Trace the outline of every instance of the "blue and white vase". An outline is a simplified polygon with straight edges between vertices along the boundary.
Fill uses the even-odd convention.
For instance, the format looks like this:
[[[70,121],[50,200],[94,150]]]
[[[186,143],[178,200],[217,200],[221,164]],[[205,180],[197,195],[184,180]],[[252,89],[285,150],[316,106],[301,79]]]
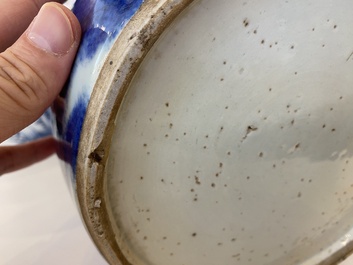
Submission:
[[[53,106],[56,117],[55,133],[62,144],[61,156],[66,162],[66,174],[72,181],[84,221],[94,241],[109,263],[138,265],[223,264],[333,264],[353,249],[352,233],[353,213],[353,144],[352,137],[353,59],[352,52],[353,32],[353,1],[311,0],[286,1],[282,0],[255,1],[221,0],[78,0],[73,9],[83,27],[83,39],[69,82]]]

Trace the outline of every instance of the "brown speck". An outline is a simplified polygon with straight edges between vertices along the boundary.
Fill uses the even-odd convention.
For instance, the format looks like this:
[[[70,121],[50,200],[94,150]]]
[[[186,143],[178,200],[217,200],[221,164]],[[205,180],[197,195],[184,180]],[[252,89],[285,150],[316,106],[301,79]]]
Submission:
[[[256,29],[252,32],[255,34],[257,34],[257,30]]]
[[[334,132],[337,130],[334,128],[332,128],[331,131]]]
[[[226,65],[228,63],[225,61],[223,61],[223,65]]]
[[[166,102],[165,105],[167,107],[169,107],[169,102]]]
[[[252,132],[256,131],[259,129],[254,125],[249,125],[247,128],[247,134],[251,133]]]
[[[272,90],[272,88],[269,88],[269,92],[273,91]]]
[[[250,176],[247,176],[246,179],[249,180],[250,178]]]
[[[228,153],[227,151],[227,155],[230,156],[231,154],[230,150]]]
[[[236,240],[236,238],[232,238],[231,241],[231,242],[235,242]]]
[[[333,108],[331,106],[330,111],[333,111]]]
[[[207,146],[203,146],[203,149],[207,149]]]
[[[224,78],[221,78],[220,80],[221,82],[224,81]]]
[[[264,44],[265,42],[265,40],[263,38],[261,41],[261,44]]]
[[[218,245],[216,246],[220,246],[224,245],[220,242],[216,244]]]
[[[336,29],[337,27],[337,25],[333,25],[335,26],[332,28]]]
[[[302,195],[302,193],[300,192],[298,192],[297,196],[299,199]]]
[[[109,64],[112,65],[113,63],[113,61],[110,61]]]
[[[289,48],[294,49],[294,45],[293,45]]]
[[[145,143],[142,145],[145,147],[147,147],[147,144]]]
[[[147,236],[145,236],[144,235],[143,240],[147,240]]]
[[[197,233],[192,233],[192,237],[196,237],[197,235]]]
[[[170,123],[169,126],[170,130],[173,126],[173,123]]]
[[[140,180],[143,180],[145,178],[142,176],[140,176]]]
[[[291,122],[291,125],[294,125],[295,121],[294,118]]]
[[[300,143],[298,143],[295,145],[295,149],[298,149],[300,147]]]
[[[222,125],[220,128],[220,132],[222,132],[224,128]]]
[[[170,136],[167,134],[166,133],[165,138],[168,138]]]
[[[160,181],[164,183],[165,182],[164,179],[160,179],[162,180]]]
[[[245,136],[244,135],[243,140],[246,140],[249,134],[258,130],[258,128],[254,125],[249,125],[247,128]]]
[[[323,123],[322,128],[325,128],[326,126],[326,124],[324,124]]]
[[[243,21],[244,28],[245,26],[246,28],[249,24],[249,22],[246,17]]]
[[[312,28],[312,31],[315,31],[315,28]]]
[[[211,186],[212,187],[214,188],[216,186],[215,183],[212,183]]]
[[[219,164],[220,169],[221,168],[223,167],[223,163],[221,161]]]
[[[226,106],[225,109],[228,109],[230,107]]]
[[[201,184],[200,180],[198,176],[194,176],[195,182],[198,186],[199,185]]]
[[[263,152],[260,152],[259,154],[259,158],[260,156],[261,158],[264,156]]]

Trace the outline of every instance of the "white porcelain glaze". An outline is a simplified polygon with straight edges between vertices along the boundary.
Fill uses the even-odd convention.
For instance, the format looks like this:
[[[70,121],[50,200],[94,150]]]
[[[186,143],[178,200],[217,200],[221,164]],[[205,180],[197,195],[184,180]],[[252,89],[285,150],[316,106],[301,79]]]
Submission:
[[[352,141],[353,53],[353,1],[311,0],[287,1],[279,0],[267,1],[199,0],[188,7],[163,34],[147,55],[134,77],[117,115],[108,161],[106,181],[106,199],[117,242],[124,255],[134,265],[225,264],[320,264],[350,242],[353,219]]]

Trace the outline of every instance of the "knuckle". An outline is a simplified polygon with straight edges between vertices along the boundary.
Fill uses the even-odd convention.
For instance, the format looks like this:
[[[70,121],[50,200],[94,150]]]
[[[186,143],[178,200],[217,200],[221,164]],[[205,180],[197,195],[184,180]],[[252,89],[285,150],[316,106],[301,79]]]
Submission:
[[[10,100],[14,101],[16,104],[25,109],[30,110],[34,108],[38,108],[38,104],[41,104],[41,99],[46,90],[46,86],[44,82],[41,77],[40,73],[32,67],[20,57],[11,52],[12,51],[7,50],[6,52],[0,54],[0,88]]]

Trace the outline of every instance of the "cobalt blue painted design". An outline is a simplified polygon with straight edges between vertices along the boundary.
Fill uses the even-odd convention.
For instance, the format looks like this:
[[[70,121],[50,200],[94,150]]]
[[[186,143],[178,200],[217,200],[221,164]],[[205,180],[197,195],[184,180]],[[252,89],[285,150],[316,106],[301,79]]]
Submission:
[[[76,0],[73,10],[80,22],[83,34],[80,46],[65,93],[64,107],[65,113],[61,117],[57,117],[58,130],[59,136],[63,142],[63,158],[71,167],[72,179],[75,184],[76,163],[81,133],[89,100],[95,80],[95,73],[100,70],[94,60],[102,60],[102,57],[94,57],[98,54],[103,54],[108,51],[123,28],[140,7],[144,0]],[[83,73],[90,76],[82,76]]]
[[[78,101],[73,110],[73,115],[71,115],[67,123],[66,128],[66,133],[64,136],[64,140],[71,144],[71,150],[65,150],[64,154],[64,160],[70,163],[74,173],[76,170],[76,160],[78,152],[80,135],[82,128],[87,108],[87,100],[81,97]]]
[[[79,60],[91,59],[97,51],[98,47],[109,38],[115,38],[117,35],[130,19],[140,6],[144,0],[91,0],[89,1],[77,1],[73,9],[81,24],[83,32],[83,38],[78,56]]]
[[[52,135],[52,114],[50,109],[48,109],[41,117],[29,126],[24,129],[10,138],[8,142],[15,143],[24,143],[29,142],[34,140]]]

